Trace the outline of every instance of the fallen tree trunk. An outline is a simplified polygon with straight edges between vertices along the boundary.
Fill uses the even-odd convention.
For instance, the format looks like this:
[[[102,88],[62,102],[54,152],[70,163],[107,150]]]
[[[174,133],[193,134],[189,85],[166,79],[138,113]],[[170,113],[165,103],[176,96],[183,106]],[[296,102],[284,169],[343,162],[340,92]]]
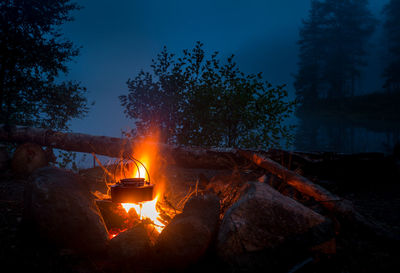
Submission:
[[[356,223],[369,229],[381,234],[384,229],[375,223],[367,219],[356,211],[350,202],[346,200],[342,200],[322,187],[313,183],[307,179],[254,151],[248,150],[241,150],[229,148],[222,148],[206,149],[154,143],[160,151],[166,161],[170,164],[192,168],[204,168],[215,169],[230,168],[250,161],[263,168],[282,179],[302,193],[312,197],[319,202],[326,208],[338,216],[353,223]],[[112,157],[118,157],[129,158],[132,154],[136,145],[141,145],[143,141],[139,141],[132,142],[126,139],[102,136],[94,136],[86,134],[74,133],[64,133],[51,130],[19,126],[9,127],[0,124],[0,141],[23,142],[33,142],[42,146],[46,146],[70,151],[74,151],[104,155]],[[395,236],[397,240],[399,236]]]
[[[138,140],[133,142],[127,139],[103,136],[95,136],[86,134],[54,131],[50,129],[44,129],[20,126],[8,127],[0,124],[0,141],[5,141],[21,143],[28,142],[32,142],[40,145],[68,151],[72,151],[88,153],[93,153],[118,158],[128,158],[133,155],[134,148],[141,145],[144,141]],[[152,144],[156,146],[168,164],[191,168],[198,168],[221,169],[228,168],[244,162],[243,158],[237,154],[235,149],[225,149],[221,148],[211,149],[203,149],[191,147],[183,147],[175,145],[169,145],[158,143],[152,143],[146,142],[147,145]]]
[[[121,151],[131,152],[131,148],[125,140],[119,138],[100,136],[94,136],[86,134],[76,133],[67,133],[55,131],[48,129],[37,128],[21,126],[7,127],[1,124],[0,129],[0,140],[20,143],[31,142],[41,145],[68,151],[73,151],[89,153],[93,152],[97,154],[113,157],[120,157],[124,155]]]
[[[357,229],[359,227],[366,228],[379,236],[388,237],[399,241],[399,236],[393,234],[383,227],[370,219],[368,219],[359,213],[354,207],[350,201],[343,199],[305,178],[260,154],[249,151],[239,150],[238,153],[280,178],[288,184],[292,186],[302,193],[312,197],[337,217],[344,220],[349,223],[356,226]]]
[[[257,165],[263,168],[282,179],[287,183],[295,188],[302,193],[312,197],[317,201],[322,202],[322,204],[330,210],[334,209],[338,209],[336,203],[341,200],[339,197],[331,193],[322,187],[313,183],[306,178],[301,176],[294,172],[284,167],[278,163],[268,158],[256,153],[244,150],[240,150],[239,153]]]

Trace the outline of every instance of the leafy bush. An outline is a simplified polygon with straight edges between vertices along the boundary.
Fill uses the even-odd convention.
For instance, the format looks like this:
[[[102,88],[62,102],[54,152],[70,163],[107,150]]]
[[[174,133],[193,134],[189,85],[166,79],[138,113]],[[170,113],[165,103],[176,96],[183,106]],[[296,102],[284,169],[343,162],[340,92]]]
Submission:
[[[272,87],[268,82],[263,81],[261,73],[247,75],[240,71],[232,55],[223,62],[218,58],[218,52],[213,53],[207,60],[202,43],[198,42],[192,50],[184,50],[182,56],[178,57],[168,52],[166,46],[152,63],[152,72],[141,71],[136,77],[127,81],[129,91],[127,95],[119,96],[126,116],[134,120],[136,128],[129,134],[135,136],[146,135],[156,127],[160,130],[162,140],[167,143],[202,146],[237,147],[263,147],[278,146],[282,138],[291,141],[290,127],[283,124],[284,119],[288,117],[293,110],[295,103],[287,100],[287,92],[283,86]]]

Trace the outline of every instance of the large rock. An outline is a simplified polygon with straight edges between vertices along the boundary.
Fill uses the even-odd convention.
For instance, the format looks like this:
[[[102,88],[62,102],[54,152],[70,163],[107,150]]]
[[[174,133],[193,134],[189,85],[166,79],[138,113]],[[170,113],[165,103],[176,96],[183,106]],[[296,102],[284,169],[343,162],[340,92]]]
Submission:
[[[111,272],[139,272],[146,271],[143,269],[151,269],[156,266],[152,264],[154,256],[150,238],[149,237],[149,232],[144,224],[139,224],[132,228],[120,233],[110,241],[109,255],[110,267]]]
[[[108,242],[108,235],[106,227],[92,196],[80,176],[69,171],[53,167],[46,167],[36,170],[31,176],[26,189],[25,200],[25,216],[36,230],[41,238],[45,239],[62,249],[69,249],[75,252],[87,254],[104,253],[106,250]]]
[[[243,271],[267,270],[273,272],[289,269],[290,265],[307,256],[307,249],[324,241],[333,236],[333,232],[330,222],[320,215],[292,199],[283,195],[268,185],[260,182],[251,182],[240,198],[225,214],[217,237],[217,251],[219,256],[229,265],[236,270]]]
[[[18,146],[14,152],[11,162],[11,166],[14,173],[18,176],[22,177],[26,177],[30,175],[34,170],[44,167],[48,165],[48,160],[45,152],[42,147],[37,144],[33,143],[25,143]]]
[[[186,204],[182,213],[176,216],[165,228],[159,236],[155,246],[156,254],[160,262],[164,269],[183,269],[199,260],[207,251],[216,235],[219,216],[219,198],[213,194],[207,194],[205,195],[197,196],[190,199]]]

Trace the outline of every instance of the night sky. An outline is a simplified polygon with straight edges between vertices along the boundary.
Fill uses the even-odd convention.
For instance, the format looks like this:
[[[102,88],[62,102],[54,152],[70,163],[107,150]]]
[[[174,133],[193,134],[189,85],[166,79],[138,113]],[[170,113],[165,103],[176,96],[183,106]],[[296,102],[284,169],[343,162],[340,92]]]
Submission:
[[[76,1],[85,7],[81,10],[74,12],[75,21],[68,23],[64,26],[64,34],[77,45],[82,46],[81,53],[70,65],[70,72],[66,78],[79,81],[87,88],[89,101],[96,101],[85,119],[71,121],[72,131],[98,135],[121,136],[121,129],[132,128],[133,122],[125,117],[117,96],[127,93],[126,80],[134,77],[141,69],[149,70],[152,57],[153,59],[165,44],[170,52],[178,53],[187,48],[192,48],[197,40],[203,42],[208,54],[218,50],[223,57],[234,54],[241,70],[247,73],[263,72],[264,78],[274,84],[287,84],[291,97],[294,97],[293,76],[297,69],[297,48],[298,32],[301,25],[301,20],[307,17],[311,0],[271,0],[267,1],[235,0],[194,1],[186,0],[148,0],[144,1],[126,0],[102,1],[96,0]],[[365,70],[371,76],[365,77],[374,83],[363,83],[372,90],[379,87],[379,55],[372,55],[370,59],[371,66]],[[374,14],[379,16],[386,1],[372,0],[370,6]],[[371,47],[376,46],[377,42],[371,43]]]

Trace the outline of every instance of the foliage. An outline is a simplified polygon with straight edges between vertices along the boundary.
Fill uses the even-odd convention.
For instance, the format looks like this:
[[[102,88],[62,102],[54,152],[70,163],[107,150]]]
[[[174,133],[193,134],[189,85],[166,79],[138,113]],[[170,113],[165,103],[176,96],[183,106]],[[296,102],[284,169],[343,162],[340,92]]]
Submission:
[[[384,72],[384,76],[386,80],[384,87],[389,91],[400,91],[400,0],[390,0],[390,2],[385,6],[383,11],[385,15],[384,30],[387,42],[388,48],[388,56],[390,61],[387,66]]]
[[[77,170],[78,172],[78,166],[76,162],[77,160],[77,156],[76,152],[64,151],[60,150],[58,153],[58,158],[57,163],[58,167],[63,168],[68,168],[76,172]]]
[[[304,103],[311,103],[320,97],[325,98],[336,98],[350,95],[354,95],[356,87],[356,80],[360,77],[361,67],[365,65],[366,43],[374,30],[376,22],[368,8],[368,0],[313,0],[308,19],[303,21],[303,25],[300,31],[300,39],[298,43],[300,48],[299,57],[299,67],[298,72],[295,77],[295,86],[298,99]]]
[[[177,57],[167,51],[166,47],[158,54],[156,59],[152,61],[152,72],[141,71],[136,77],[127,81],[129,94],[120,96],[121,103],[127,116],[135,121],[136,129],[133,133],[137,135],[142,135],[147,133],[155,127],[160,129],[164,142],[198,146],[247,147],[263,147],[278,146],[281,138],[290,139],[290,128],[282,123],[293,110],[294,102],[287,102],[287,93],[283,86],[272,87],[269,83],[262,80],[261,73],[257,75],[246,75],[240,71],[233,59],[233,54],[223,63],[218,57],[218,52],[213,53],[208,59],[205,53],[202,43],[198,42],[192,50],[184,50],[181,57]]]
[[[69,0],[35,0],[29,1],[17,0],[9,1],[0,1],[0,123],[14,124],[64,129],[68,128],[68,121],[72,118],[82,117],[87,112],[86,99],[84,95],[86,91],[79,83],[68,81],[63,82],[57,79],[60,73],[67,73],[67,62],[78,55],[79,50],[69,41],[63,38],[59,28],[62,24],[73,19],[68,15],[72,11],[80,8]]]

